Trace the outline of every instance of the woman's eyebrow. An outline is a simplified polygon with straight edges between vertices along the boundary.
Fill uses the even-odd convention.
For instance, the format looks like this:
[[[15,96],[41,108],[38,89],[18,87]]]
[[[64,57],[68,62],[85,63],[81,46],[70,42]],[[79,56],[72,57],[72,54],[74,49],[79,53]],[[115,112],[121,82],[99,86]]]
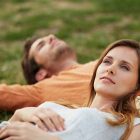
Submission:
[[[123,60],[121,60],[121,62],[129,65],[133,68],[133,66],[130,62]],[[104,56],[109,58],[112,59],[114,58],[111,56]]]
[[[122,60],[122,62],[129,65],[133,68],[133,65],[130,63],[124,60]]]
[[[104,56],[109,58],[112,59],[114,58],[111,56]]]

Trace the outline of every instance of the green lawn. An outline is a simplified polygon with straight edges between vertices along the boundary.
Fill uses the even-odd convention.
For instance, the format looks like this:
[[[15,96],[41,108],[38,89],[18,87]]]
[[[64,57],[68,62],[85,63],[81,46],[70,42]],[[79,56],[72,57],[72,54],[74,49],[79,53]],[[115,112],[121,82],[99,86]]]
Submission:
[[[140,9],[140,1],[138,0],[85,0],[6,0],[0,0],[0,83],[13,84],[17,83],[22,84],[26,84],[26,83],[22,74],[22,71],[20,63],[23,55],[22,51],[23,45],[25,41],[28,37],[36,36],[41,37],[52,33],[61,39],[65,40],[76,52],[80,63],[85,63],[89,61],[97,59],[106,46],[115,41],[119,39],[126,38],[134,39],[140,42],[140,15],[139,17]],[[6,119],[12,114],[5,112],[0,112],[0,120]]]

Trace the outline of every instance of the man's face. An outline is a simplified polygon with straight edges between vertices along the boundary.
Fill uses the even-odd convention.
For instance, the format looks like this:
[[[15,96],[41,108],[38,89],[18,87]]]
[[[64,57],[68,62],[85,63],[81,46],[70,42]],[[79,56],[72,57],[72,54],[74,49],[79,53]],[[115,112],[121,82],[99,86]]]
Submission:
[[[53,35],[48,35],[50,36],[46,36],[42,38],[37,39],[32,45],[29,52],[29,57],[32,57],[33,56],[35,60],[38,64],[43,66],[48,69],[54,65],[61,63],[62,61],[66,59],[69,55],[65,55],[68,54],[73,53],[73,51],[71,49],[64,41],[60,40]]]

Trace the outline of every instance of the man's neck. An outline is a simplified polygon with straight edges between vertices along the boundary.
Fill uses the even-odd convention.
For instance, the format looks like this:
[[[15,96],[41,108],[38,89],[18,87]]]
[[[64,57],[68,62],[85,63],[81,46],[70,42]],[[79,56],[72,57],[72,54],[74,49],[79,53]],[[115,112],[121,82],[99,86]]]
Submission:
[[[54,72],[54,75],[58,75],[59,73],[68,69],[74,66],[79,65],[79,63],[77,61],[73,60],[68,60],[64,61],[58,68],[57,66],[57,71]]]
[[[62,65],[62,67],[61,71],[64,71],[74,66],[75,66],[80,64],[76,61],[66,61],[65,64]]]

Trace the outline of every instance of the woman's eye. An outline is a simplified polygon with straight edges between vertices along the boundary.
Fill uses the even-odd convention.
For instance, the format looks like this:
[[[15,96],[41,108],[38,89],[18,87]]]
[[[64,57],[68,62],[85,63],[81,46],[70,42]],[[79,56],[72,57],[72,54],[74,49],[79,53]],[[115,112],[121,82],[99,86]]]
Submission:
[[[104,60],[103,63],[111,64],[110,63],[110,61],[106,60]]]
[[[130,69],[126,66],[122,66],[123,69],[128,70]]]

